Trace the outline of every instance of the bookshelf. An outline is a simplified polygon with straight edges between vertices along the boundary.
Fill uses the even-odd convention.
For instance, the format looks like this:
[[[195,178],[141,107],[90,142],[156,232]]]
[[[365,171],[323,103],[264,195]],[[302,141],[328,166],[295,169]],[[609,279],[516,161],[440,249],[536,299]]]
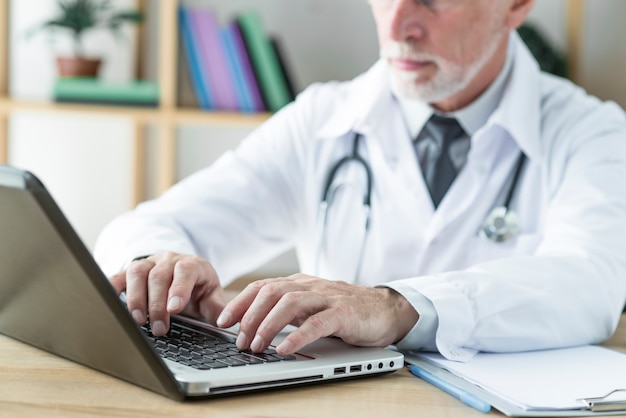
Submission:
[[[179,56],[178,45],[178,26],[177,11],[179,0],[158,0],[158,56],[157,60],[158,72],[157,80],[160,86],[161,94],[159,106],[155,108],[62,104],[47,102],[31,102],[12,99],[9,94],[9,0],[0,0],[0,163],[7,163],[9,143],[8,136],[10,114],[19,111],[30,111],[84,115],[103,115],[124,118],[131,121],[134,127],[132,142],[133,156],[132,203],[138,203],[144,199],[145,137],[146,126],[156,127],[158,139],[157,151],[158,155],[156,163],[158,164],[157,193],[163,192],[175,182],[177,149],[176,129],[182,126],[192,125],[215,126],[257,126],[269,118],[270,114],[244,114],[233,112],[208,112],[197,109],[182,108],[178,106],[177,82],[178,78],[177,68]],[[566,34],[571,71],[575,81],[580,81],[579,60],[583,36],[585,0],[564,0],[566,4]],[[139,38],[139,51],[144,47],[145,38],[140,28]],[[138,9],[146,10],[146,0],[136,0]],[[136,61],[139,69],[142,54],[140,52]]]
[[[128,119],[134,125],[132,143],[134,156],[132,201],[135,205],[143,200],[145,157],[145,127],[154,126],[158,135],[157,156],[158,171],[157,190],[160,194],[175,182],[176,172],[176,129],[181,126],[192,125],[215,126],[258,126],[270,116],[266,113],[244,114],[233,112],[207,112],[199,109],[179,108],[177,102],[178,23],[177,16],[178,0],[158,1],[158,30],[158,81],[161,92],[159,106],[155,108],[144,108],[117,106],[87,105],[46,102],[32,102],[13,99],[9,95],[9,77],[8,70],[9,48],[9,0],[0,0],[0,163],[6,163],[8,159],[8,120],[11,113],[19,111],[32,111],[65,114],[88,115],[104,115]],[[137,7],[146,10],[145,0],[137,0]],[[142,32],[140,28],[139,40],[141,49]],[[138,53],[137,68],[142,54]]]

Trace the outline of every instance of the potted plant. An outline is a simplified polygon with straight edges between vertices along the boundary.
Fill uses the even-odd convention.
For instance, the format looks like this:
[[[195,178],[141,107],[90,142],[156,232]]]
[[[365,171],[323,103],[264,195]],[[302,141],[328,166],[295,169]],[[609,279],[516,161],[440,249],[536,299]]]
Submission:
[[[57,57],[57,63],[60,77],[96,77],[101,63],[101,59],[94,59],[86,56],[83,45],[83,37],[88,31],[103,29],[111,31],[114,35],[119,36],[121,27],[124,23],[136,23],[141,21],[143,17],[141,13],[133,10],[121,11],[114,11],[110,0],[57,0],[59,11],[57,16],[37,26],[34,31],[45,29],[54,31],[61,30],[68,32],[72,38],[74,54],[69,57]]]

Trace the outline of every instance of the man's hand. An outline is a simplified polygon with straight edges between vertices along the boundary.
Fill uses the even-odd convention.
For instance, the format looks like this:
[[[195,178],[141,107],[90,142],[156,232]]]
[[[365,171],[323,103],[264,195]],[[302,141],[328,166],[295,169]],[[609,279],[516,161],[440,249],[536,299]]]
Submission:
[[[185,313],[214,324],[217,316],[225,306],[224,294],[215,271],[208,261],[200,257],[170,253],[162,253],[132,262],[127,269],[111,277],[110,281],[118,293],[125,290],[128,308],[137,323],[143,326],[149,314],[153,335],[160,336],[166,334],[169,329],[171,314]]]
[[[299,326],[276,348],[279,354],[291,354],[317,339],[327,336],[336,336],[353,345],[383,347],[401,340],[417,322],[419,315],[404,297],[389,288],[372,288],[331,281],[299,274],[285,278],[261,280],[251,284],[225,307],[217,322],[219,327],[229,327],[240,321],[240,332],[237,339],[238,349],[251,349],[257,353],[266,349],[273,339],[287,324]]]

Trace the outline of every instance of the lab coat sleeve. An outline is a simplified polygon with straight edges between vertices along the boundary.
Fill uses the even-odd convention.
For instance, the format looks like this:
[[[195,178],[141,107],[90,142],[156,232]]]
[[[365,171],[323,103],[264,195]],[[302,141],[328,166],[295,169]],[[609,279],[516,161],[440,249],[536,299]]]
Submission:
[[[396,347],[401,350],[412,350],[437,351],[436,342],[436,334],[438,323],[438,317],[432,302],[419,292],[405,283],[397,282],[393,282],[384,286],[394,290],[404,297],[419,314],[419,319],[415,325],[406,336],[396,343]]]
[[[450,360],[467,361],[478,351],[497,352],[534,350],[598,343],[610,337],[617,326],[626,298],[626,177],[626,130],[621,110],[608,111],[614,118],[606,118],[594,112],[607,112],[605,106],[575,120],[568,120],[561,126],[554,126],[554,142],[546,150],[542,161],[534,161],[544,166],[546,189],[550,196],[541,243],[534,254],[507,258],[479,264],[462,271],[454,271],[397,281],[392,286],[407,295],[402,289],[408,286],[432,302],[437,318],[436,344],[438,351]],[[413,340],[414,335],[409,334],[406,339]]]
[[[134,257],[167,251],[204,256],[212,263],[224,285],[233,279],[259,266],[293,246],[293,233],[302,200],[296,195],[302,188],[303,146],[306,130],[303,126],[301,106],[291,104],[282,110],[247,137],[236,150],[228,152],[213,164],[181,181],[157,199],[140,204],[137,208],[116,218],[101,232],[95,247],[94,256],[107,275],[121,271]]]

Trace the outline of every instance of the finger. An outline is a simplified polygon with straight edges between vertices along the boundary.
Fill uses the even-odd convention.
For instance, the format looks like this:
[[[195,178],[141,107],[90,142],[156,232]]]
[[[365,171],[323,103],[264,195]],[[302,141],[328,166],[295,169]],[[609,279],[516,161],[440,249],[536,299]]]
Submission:
[[[262,287],[267,281],[265,280],[259,280],[248,285],[235,297],[227,304],[220,315],[217,320],[217,325],[223,328],[227,328],[232,326],[239,322],[243,315],[254,300]]]
[[[311,316],[325,309],[327,305],[322,297],[316,293],[301,291],[286,293],[275,305],[273,309],[266,315],[258,327],[253,340],[249,348],[255,352],[261,352],[265,350],[280,331],[287,325]]]
[[[335,334],[339,326],[339,321],[341,321],[336,312],[332,310],[323,310],[311,316],[304,321],[300,327],[288,335],[276,348],[277,353],[283,355],[292,354],[300,350],[307,345],[321,338]]]
[[[306,284],[298,278],[302,276],[298,274],[287,277],[276,278],[260,280],[254,282],[250,284],[241,292],[227,304],[224,310],[217,320],[217,325],[221,327],[226,328],[234,325],[241,320],[261,290],[267,285],[277,283],[298,283],[299,290]],[[297,290],[297,287],[291,287],[292,291]]]
[[[183,313],[195,317],[199,317],[210,323],[215,325],[217,317],[224,308],[226,303],[226,299],[217,274],[210,263],[206,260],[199,257],[185,258],[177,262],[174,268],[174,276],[168,298],[168,311],[172,314]]]
[[[223,310],[226,304],[226,299],[223,291],[221,287],[218,287],[213,290],[206,301],[200,305],[200,314],[202,318],[206,321],[211,324],[216,325],[217,319]]]
[[[173,278],[173,263],[169,261],[165,261],[157,264],[150,270],[147,283],[148,305],[152,333],[157,336],[165,335],[169,329],[169,314],[167,311],[167,298],[169,293],[169,289]]]
[[[250,296],[244,295],[240,304],[235,301],[231,302],[225,309],[226,313],[230,310],[235,312],[234,318],[238,319],[240,323],[239,334],[236,343],[238,348],[242,350],[249,348],[252,338],[255,334],[258,326],[286,291],[283,284],[277,281],[265,281],[262,283],[254,283],[247,288],[251,288]],[[233,304],[236,307],[232,308]]]
[[[146,285],[148,276],[151,270],[154,266],[154,262],[145,259],[132,262],[126,271],[126,297],[128,309],[135,320],[139,325],[143,325],[146,321],[147,301]]]
[[[118,273],[108,278],[108,279],[110,283],[113,287],[118,295],[120,295],[126,288],[126,271],[122,271]]]
[[[196,259],[192,258],[184,258],[176,262],[173,269],[173,278],[169,290],[167,300],[167,311],[171,314],[176,314],[182,312],[189,302],[193,291],[196,287],[201,285],[203,281],[207,281],[206,275],[201,263]]]
[[[252,288],[251,294],[256,296],[251,300],[246,295],[245,300],[248,305],[243,304],[235,307],[239,310],[245,310],[242,317],[238,310],[234,317],[239,318],[240,326],[239,334],[237,340],[237,345],[239,349],[245,349],[249,348],[253,337],[256,333],[259,325],[282,297],[287,293],[298,290],[299,286],[294,282],[289,280],[273,279],[275,280],[264,281],[260,283],[254,283],[248,287]],[[231,309],[232,301],[225,310]]]

